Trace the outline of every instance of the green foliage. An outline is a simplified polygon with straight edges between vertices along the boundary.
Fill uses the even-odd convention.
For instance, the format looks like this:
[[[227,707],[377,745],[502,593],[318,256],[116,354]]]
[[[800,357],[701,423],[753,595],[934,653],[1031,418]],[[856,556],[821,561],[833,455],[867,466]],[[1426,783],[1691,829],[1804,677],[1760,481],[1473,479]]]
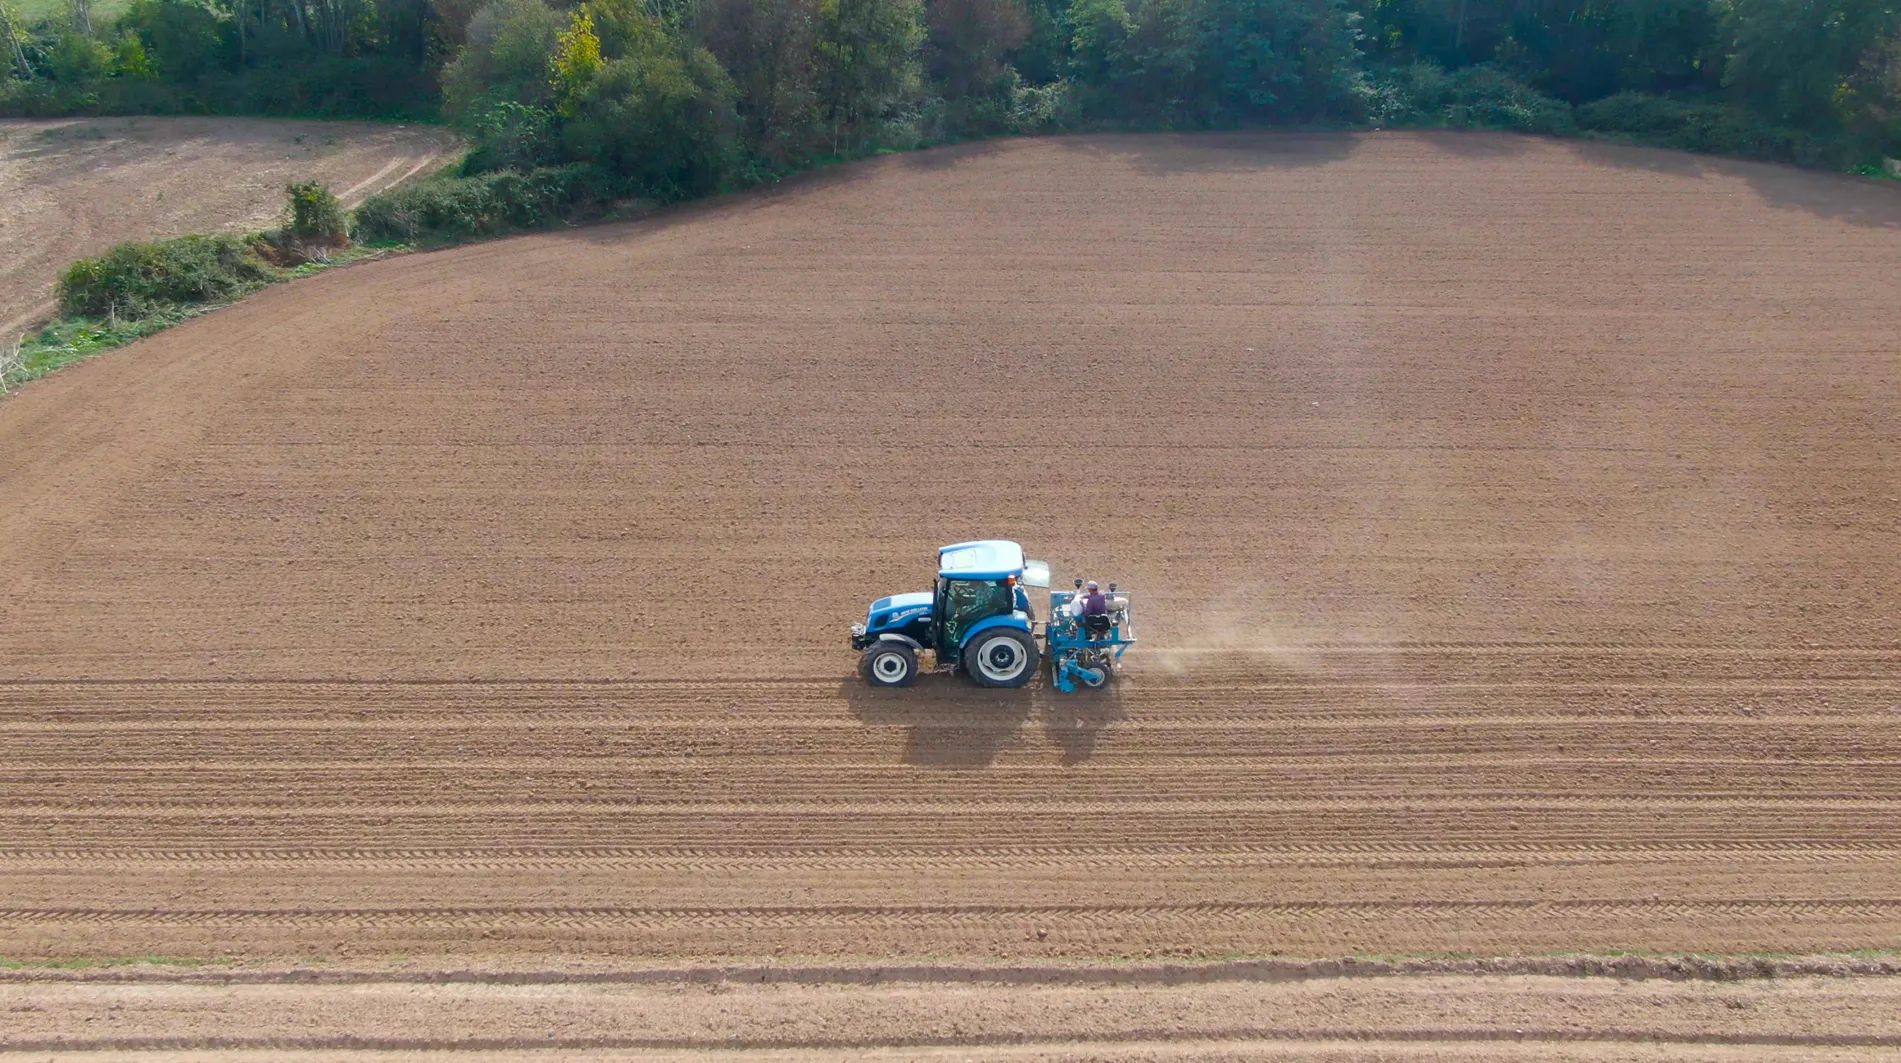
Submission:
[[[220,19],[204,6],[179,0],[136,0],[118,21],[118,28],[128,41],[137,41],[162,76],[175,82],[190,82],[221,68],[226,62],[235,58],[235,37],[226,21]]]
[[[600,38],[595,34],[592,12],[584,8],[573,15],[569,29],[557,35],[556,47],[550,61],[552,87],[557,102],[556,110],[565,117],[574,118],[579,109],[581,99],[601,72],[603,65]]]
[[[626,192],[624,181],[594,166],[574,165],[526,172],[499,172],[468,176],[441,176],[374,195],[356,210],[357,238],[369,242],[447,242],[497,234],[518,229],[543,228],[600,214],[610,201]]]
[[[192,235],[170,240],[122,244],[98,257],[78,260],[62,276],[57,287],[62,315],[137,320],[179,306],[228,301],[278,279],[276,271],[259,256],[249,240],[219,235]]]
[[[510,101],[533,107],[552,107],[554,92],[549,76],[549,62],[563,28],[563,19],[541,0],[493,0],[479,9],[468,24],[466,47],[442,71],[443,112],[451,120],[465,125],[472,115],[502,101]]]
[[[642,194],[667,201],[703,194],[717,189],[736,155],[734,88],[714,58],[702,48],[686,52],[658,34],[639,46],[641,50],[608,63],[577,98],[571,120],[562,133],[565,158],[621,174]]]
[[[1008,96],[1022,80],[1009,64],[1008,59],[1028,42],[1032,28],[1030,16],[1019,0],[935,0],[926,6],[926,73],[949,99],[994,99]]]
[[[1369,82],[1366,112],[1370,121],[1390,126],[1505,129],[1537,133],[1560,134],[1575,130],[1572,107],[1542,94],[1493,66],[1476,66],[1448,72],[1436,64],[1424,61],[1376,74]]]
[[[115,47],[114,66],[117,73],[124,77],[147,79],[158,77],[161,72],[151,60],[139,37],[135,35],[127,35],[119,39]]]
[[[1177,127],[1355,118],[1359,99],[1358,16],[1332,0],[1076,0],[1069,10],[1073,32],[1073,78],[1083,91],[1085,109],[1101,118],[1155,122]]]
[[[1218,124],[1309,121],[1320,118],[1351,118],[1356,98],[1359,19],[1340,3],[1311,0],[1204,0],[1197,14],[1199,38],[1195,66],[1206,77],[1200,94],[1208,121]]]
[[[1691,151],[1832,168],[1850,168],[1873,151],[1871,146],[1840,135],[1819,135],[1804,130],[1771,124],[1741,107],[1720,102],[1685,102],[1625,92],[1578,108],[1577,119],[1583,130],[1619,135],[1648,144]]]
[[[920,0],[819,0],[815,14],[814,85],[822,122],[828,129],[833,153],[850,152],[872,142],[915,98],[921,83],[920,51],[925,37]]]
[[[784,171],[832,149],[823,125],[818,102],[814,53],[816,46],[816,0],[701,0],[697,31],[705,46],[728,73],[735,87],[741,138],[753,156],[744,168],[761,177]]]
[[[30,78],[35,74],[25,52],[27,33],[26,24],[10,0],[0,0],[0,84],[14,78]]]
[[[504,169],[524,170],[547,164],[558,157],[559,147],[556,127],[557,115],[551,110],[510,100],[495,100],[485,97],[463,124],[473,135],[475,146],[464,163],[465,172],[472,174]]]
[[[342,246],[348,242],[349,218],[336,196],[322,182],[308,181],[287,185],[286,192],[289,203],[287,232],[298,244],[332,247]]]
[[[1725,28],[1733,43],[1724,72],[1724,83],[1769,117],[1790,124],[1824,128],[1849,124],[1842,97],[1850,79],[1884,34],[1893,34],[1900,10],[1893,0],[1726,0]]]
[[[17,361],[11,370],[0,374],[5,384],[0,393],[98,353],[124,345],[172,326],[202,312],[202,308],[190,307],[158,308],[142,318],[106,320],[87,317],[66,317],[23,339],[17,346]]]
[[[47,70],[52,81],[63,86],[82,86],[101,78],[111,71],[114,58],[113,49],[100,41],[69,30],[61,33],[47,58]]]
[[[62,367],[163,330],[214,308],[217,302],[153,302],[141,316],[128,316],[123,305],[101,317],[69,314],[26,337],[15,348],[17,361],[0,365],[0,394],[19,383],[30,381]],[[286,279],[385,254],[383,250],[345,251],[322,262],[310,262],[290,271],[267,270],[268,280]],[[119,962],[189,962],[151,958],[139,961],[104,961],[109,964]],[[0,345],[0,363],[7,363],[6,345]],[[247,281],[241,286],[245,292],[260,285]],[[219,239],[208,237],[186,237],[190,240]],[[220,298],[234,297],[243,292],[234,292]],[[0,969],[9,965],[0,961]]]

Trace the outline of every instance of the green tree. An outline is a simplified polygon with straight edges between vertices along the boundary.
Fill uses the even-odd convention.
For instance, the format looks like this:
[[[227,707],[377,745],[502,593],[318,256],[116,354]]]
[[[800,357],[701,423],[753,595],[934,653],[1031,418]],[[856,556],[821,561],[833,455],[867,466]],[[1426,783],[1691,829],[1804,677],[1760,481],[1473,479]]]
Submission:
[[[159,74],[172,82],[192,82],[220,68],[236,46],[227,23],[201,5],[175,0],[137,0],[120,18],[118,28],[122,33],[138,39]]]
[[[1292,121],[1354,116],[1359,17],[1334,0],[1207,0],[1201,19],[1201,55],[1198,63],[1208,72],[1203,104],[1211,120],[1218,123]]]
[[[24,78],[31,78],[34,72],[27,59],[24,49],[26,30],[12,0],[0,0],[0,48],[4,48],[6,55],[0,58],[7,66],[8,74]]]
[[[709,52],[672,39],[655,25],[656,33],[635,35],[626,54],[606,63],[581,92],[560,136],[566,159],[592,163],[629,178],[640,192],[666,200],[684,198],[717,190],[728,173],[735,156],[734,86]]]
[[[467,28],[468,44],[442,72],[445,116],[465,126],[474,113],[498,101],[511,101],[532,106],[551,106],[554,94],[549,75],[549,60],[568,21],[540,0],[492,0],[473,15]]]
[[[71,30],[61,32],[47,59],[49,73],[55,82],[74,86],[83,85],[101,78],[110,70],[114,56],[111,48],[99,41]]]
[[[551,59],[551,79],[559,113],[566,117],[574,117],[581,98],[603,67],[600,38],[595,33],[592,12],[585,7],[573,15],[569,28],[557,36],[555,52]]]
[[[1843,98],[1864,59],[1894,25],[1898,10],[1893,0],[1728,0],[1725,23],[1733,43],[1724,72],[1724,83],[1757,108],[1779,120],[1808,127],[1840,125],[1846,118]]]
[[[733,80],[737,91],[737,107],[744,139],[769,169],[789,166],[809,156],[823,139],[815,84],[816,0],[703,0],[698,28],[704,42]]]
[[[926,7],[927,34],[926,71],[950,98],[993,94],[1017,80],[1007,59],[1030,39],[1031,19],[1019,0],[930,0]]]
[[[916,98],[920,83],[919,53],[925,36],[919,0],[819,0],[816,20],[815,77],[818,99],[834,153],[852,150],[870,140],[904,104]]]

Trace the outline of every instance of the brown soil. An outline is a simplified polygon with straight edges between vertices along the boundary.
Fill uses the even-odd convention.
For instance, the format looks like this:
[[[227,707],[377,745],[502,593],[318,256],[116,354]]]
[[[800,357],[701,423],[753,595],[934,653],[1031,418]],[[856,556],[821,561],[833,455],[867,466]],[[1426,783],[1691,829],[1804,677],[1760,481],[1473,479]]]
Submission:
[[[0,980],[0,1005],[8,1016],[0,1052],[95,1052],[108,1058],[245,1059],[390,1059],[491,1058],[602,1059],[745,1058],[1153,1060],[1625,1060],[1891,1060],[1901,1043],[1901,980],[1812,978],[1720,984],[1522,976],[1406,975],[1373,979],[1225,980],[1159,986],[1131,980],[1091,986],[981,982],[953,986],[900,980],[846,986],[719,979],[688,982],[581,977],[412,979],[365,976],[333,978],[309,971],[232,983],[204,980],[103,981],[44,975]]]
[[[417,255],[296,282],[32,385],[0,410],[0,955],[483,959],[691,957],[1028,957],[1609,951],[1822,952],[1901,947],[1901,374],[1901,195],[1877,183],[1664,153],[1497,136],[1378,135],[1046,139],[899,156],[648,220]],[[928,586],[934,546],[978,535],[1017,536],[1068,575],[1118,579],[1136,595],[1144,638],[1111,695],[985,694],[949,678],[885,696],[860,685],[844,631],[873,595]]]
[[[270,224],[284,208],[284,185],[295,180],[322,179],[349,204],[449,159],[457,140],[443,128],[366,123],[246,119],[136,117],[102,119],[0,120],[0,340],[10,340],[51,312],[53,282],[68,263],[121,242],[227,229],[255,229]]]

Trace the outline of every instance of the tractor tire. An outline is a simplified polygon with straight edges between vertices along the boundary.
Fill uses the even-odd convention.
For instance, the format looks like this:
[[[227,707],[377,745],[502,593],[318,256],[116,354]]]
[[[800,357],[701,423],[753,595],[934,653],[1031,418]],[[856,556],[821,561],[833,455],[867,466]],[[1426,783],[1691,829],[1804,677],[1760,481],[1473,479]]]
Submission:
[[[869,684],[879,687],[894,688],[908,686],[916,677],[920,670],[916,651],[907,643],[891,640],[880,640],[867,647],[861,658],[861,673]]]
[[[978,685],[994,688],[1016,688],[1025,685],[1037,671],[1038,653],[1034,640],[1028,633],[1012,628],[994,628],[980,634],[967,645],[962,656],[963,669]]]

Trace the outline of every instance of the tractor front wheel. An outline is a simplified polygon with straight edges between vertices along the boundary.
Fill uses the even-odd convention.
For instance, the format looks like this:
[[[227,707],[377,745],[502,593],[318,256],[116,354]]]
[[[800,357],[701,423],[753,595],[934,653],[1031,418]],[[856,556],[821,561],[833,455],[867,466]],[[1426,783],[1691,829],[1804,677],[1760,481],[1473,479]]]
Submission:
[[[1025,685],[1036,671],[1038,653],[1034,641],[1028,633],[1011,628],[996,628],[980,634],[965,648],[962,659],[966,673],[980,685],[995,688],[1015,688]]]
[[[861,670],[866,680],[874,686],[890,688],[908,686],[920,671],[916,651],[906,643],[889,640],[882,640],[874,643],[864,651],[861,661]]]

